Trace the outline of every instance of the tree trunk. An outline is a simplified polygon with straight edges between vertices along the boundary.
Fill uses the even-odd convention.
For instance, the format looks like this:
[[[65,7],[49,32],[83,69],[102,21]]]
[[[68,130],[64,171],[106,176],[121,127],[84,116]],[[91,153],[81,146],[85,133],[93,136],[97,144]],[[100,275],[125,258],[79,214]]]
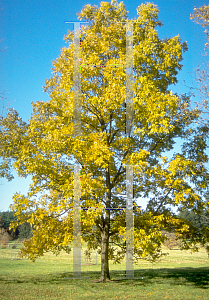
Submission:
[[[105,224],[104,229],[102,233],[101,251],[101,282],[105,282],[107,280],[105,279],[110,279],[109,268],[108,254],[109,240],[109,234],[108,225],[105,219]]]
[[[109,266],[108,255],[109,241],[110,221],[110,213],[111,193],[111,187],[109,170],[107,171],[106,172],[106,184],[107,188],[106,201],[106,208],[107,208],[104,215],[103,216],[103,229],[101,233],[101,278],[101,282],[105,282],[108,278],[110,280]]]

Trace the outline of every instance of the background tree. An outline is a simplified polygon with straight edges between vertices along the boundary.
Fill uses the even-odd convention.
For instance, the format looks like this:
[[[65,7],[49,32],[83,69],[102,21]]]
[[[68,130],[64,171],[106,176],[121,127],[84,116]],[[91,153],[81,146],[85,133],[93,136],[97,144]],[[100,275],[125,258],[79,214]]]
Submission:
[[[202,212],[197,213],[192,210],[187,209],[183,209],[185,210],[180,211],[178,215],[178,216],[181,220],[185,220],[189,222],[190,223],[190,227],[192,227],[193,232],[193,236],[199,240],[200,240],[202,245],[204,245],[209,257],[209,247],[208,243],[209,239],[209,214],[207,210],[203,210]]]
[[[30,224],[31,223],[26,222],[22,224],[19,227],[19,239],[28,239],[32,237],[32,228]]]
[[[199,121],[200,126],[197,128],[201,128],[200,129],[197,135],[196,135],[200,143],[204,140],[204,143],[207,143],[207,146],[209,146],[208,142],[209,142],[208,138],[209,122],[209,63],[207,60],[207,49],[209,49],[209,31],[208,33],[209,25],[209,5],[204,5],[198,8],[194,8],[194,11],[192,15],[191,13],[190,19],[194,20],[197,23],[201,25],[201,27],[205,28],[205,32],[207,41],[206,40],[205,47],[206,47],[205,56],[206,61],[203,65],[198,67],[196,70],[196,80],[198,84],[198,90],[200,94],[202,102],[198,103],[199,108],[201,111],[201,117]],[[208,193],[204,195],[208,199],[209,199],[209,195]],[[207,174],[202,174],[206,176],[207,180],[209,180]]]
[[[186,43],[182,43],[179,36],[162,40],[158,35],[156,27],[163,24],[158,18],[158,7],[150,3],[140,5],[137,9],[138,16],[133,25],[134,33],[134,117],[131,135],[125,135],[126,95],[126,69],[122,66],[114,67],[115,64],[126,64],[126,30],[127,12],[123,3],[112,2],[101,2],[100,7],[86,5],[78,15],[80,20],[90,22],[81,31],[81,136],[73,136],[73,33],[69,31],[65,39],[70,45],[66,48],[62,48],[60,56],[53,63],[53,76],[46,81],[45,90],[51,98],[48,102],[36,102],[33,106],[33,113],[28,123],[23,122],[16,111],[10,110],[0,123],[0,135],[1,143],[0,154],[5,161],[12,162],[19,176],[25,177],[30,174],[33,178],[27,195],[15,194],[11,208],[18,220],[12,224],[11,229],[27,221],[34,226],[33,237],[23,243],[22,256],[27,256],[32,260],[50,250],[57,254],[63,249],[69,253],[73,235],[73,183],[74,173],[72,163],[79,163],[81,167],[81,223],[82,239],[87,242],[87,252],[97,248],[101,255],[101,282],[109,278],[109,260],[119,263],[124,257],[126,252],[125,235],[126,231],[125,220],[126,165],[134,165],[134,191],[135,199],[149,197],[148,209],[144,212],[135,203],[134,208],[134,256],[136,260],[143,258],[155,261],[161,254],[161,245],[166,238],[162,230],[174,231],[176,235],[184,240],[184,247],[195,247],[199,240],[187,239],[192,233],[189,225],[175,216],[170,207],[193,207],[197,210],[207,205],[204,195],[208,187],[199,169],[207,174],[204,164],[207,159],[204,143],[199,144],[194,129],[200,113],[197,108],[191,109],[189,99],[186,95],[179,96],[168,89],[169,85],[177,82],[177,74],[182,67],[181,63],[183,53],[187,48]],[[182,138],[185,142],[184,147],[194,154],[190,156],[186,150],[174,154],[169,160],[164,153],[173,149],[177,138]],[[116,207],[121,210],[109,210]]]
[[[175,233],[171,232],[165,232],[167,238],[164,243],[165,246],[171,250],[174,248],[175,248],[179,249],[181,246],[181,242],[178,238],[177,240]]]
[[[3,227],[8,230],[9,233],[13,239],[17,239],[19,234],[19,230],[18,226],[15,230],[9,230],[9,228],[12,220],[13,221],[17,221],[16,215],[15,217],[12,211],[6,211],[4,212],[0,212],[0,214],[2,221]]]
[[[202,105],[204,116],[204,120],[208,127],[209,123],[208,124],[209,115],[209,70],[209,64],[206,60],[206,64],[202,67],[198,67],[196,71],[196,79],[199,86],[199,90],[203,101],[202,100]],[[208,33],[209,25],[209,5],[204,5],[198,8],[194,8],[194,12],[195,13],[191,14],[190,19],[194,20],[197,23],[201,25],[201,27],[205,28],[205,32],[207,41],[206,41],[205,45],[206,49],[209,49],[209,31]],[[206,51],[205,56],[207,59],[207,53]]]
[[[8,158],[7,160],[3,159],[4,160],[0,161],[0,177],[5,177],[9,180],[11,180],[13,179],[13,175],[11,174],[11,170],[12,168],[10,160]],[[6,90],[0,92],[0,103],[1,107],[0,114],[0,118],[3,117],[9,107],[9,103],[8,99],[6,95]],[[0,52],[3,52],[7,49],[3,48],[5,49],[0,49]],[[0,9],[1,12],[4,9]],[[0,42],[2,41],[1,39]]]
[[[12,221],[17,221],[17,217],[15,216],[14,215],[12,211],[7,211],[5,212],[0,212],[0,214],[2,221],[3,227],[8,230],[8,232],[13,239],[17,239],[19,238],[23,239],[24,238],[28,239],[28,238],[32,237],[32,228],[30,224],[25,222],[17,227],[15,231],[11,230],[9,230],[10,225]]]
[[[192,223],[199,231],[203,231],[201,230],[205,227],[209,227],[209,213],[207,211],[203,211],[203,212],[199,214],[195,214],[193,211],[186,209],[180,212],[179,211],[179,216],[181,219],[185,219]]]
[[[209,38],[209,31],[208,33],[209,24],[208,19],[209,21],[209,5],[204,5],[198,8],[195,7],[194,9],[194,13],[192,14],[191,14],[190,18],[194,20],[197,23],[201,25],[201,27],[205,28],[205,31],[207,39],[208,40],[205,45],[208,49],[209,45],[209,42],[208,44]]]
[[[4,228],[7,228],[8,229],[10,225],[11,221],[16,221],[17,219],[14,215],[12,211],[8,211],[4,212],[0,212],[0,215],[2,219],[2,221]]]
[[[9,233],[13,239],[18,239],[18,238],[22,239],[26,238],[27,239],[32,237],[32,228],[30,224],[26,222],[18,226],[15,231],[11,230],[9,230],[10,225],[12,221],[17,221],[17,217],[15,216],[14,215],[12,211],[7,211],[3,212],[0,212],[0,214],[2,221],[3,227],[8,230]]]

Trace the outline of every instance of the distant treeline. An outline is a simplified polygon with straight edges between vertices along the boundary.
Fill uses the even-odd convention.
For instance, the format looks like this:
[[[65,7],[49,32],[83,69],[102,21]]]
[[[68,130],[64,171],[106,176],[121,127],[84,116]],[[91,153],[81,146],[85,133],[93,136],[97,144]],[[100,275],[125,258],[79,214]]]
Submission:
[[[209,227],[209,213],[205,210],[203,210],[203,212],[199,214],[197,214],[194,212],[187,209],[180,212],[178,216],[182,219],[184,219],[192,223],[192,225],[196,227],[200,233],[202,231],[203,227]]]
[[[0,215],[2,219],[3,227],[8,230],[9,233],[13,239],[17,239],[18,238],[22,239],[24,238],[29,239],[32,235],[32,228],[30,224],[26,222],[18,226],[15,232],[13,230],[9,230],[9,228],[11,221],[15,221],[17,220],[12,211],[8,211],[4,212],[0,212]],[[198,229],[199,233],[205,225],[209,227],[209,214],[205,211],[198,215],[191,211],[187,209],[179,213],[178,217],[187,220],[193,224]]]
[[[3,227],[8,230],[8,231],[10,235],[13,239],[22,239],[26,238],[27,239],[31,237],[32,235],[32,229],[30,224],[26,222],[18,226],[16,230],[15,231],[11,230],[9,230],[9,228],[11,221],[15,221],[17,220],[16,216],[14,216],[12,211],[7,211],[5,212],[0,212],[1,220],[2,218]]]

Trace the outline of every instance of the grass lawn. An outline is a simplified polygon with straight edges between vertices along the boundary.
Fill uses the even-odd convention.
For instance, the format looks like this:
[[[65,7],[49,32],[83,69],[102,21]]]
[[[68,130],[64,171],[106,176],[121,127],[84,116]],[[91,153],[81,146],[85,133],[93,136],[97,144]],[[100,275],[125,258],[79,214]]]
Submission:
[[[101,283],[97,282],[100,276],[100,257],[97,257],[97,265],[95,254],[92,260],[91,265],[83,259],[82,264],[82,276],[88,276],[90,279],[77,280],[72,278],[72,253],[68,255],[63,252],[57,257],[48,252],[44,257],[37,259],[34,264],[27,259],[17,260],[11,260],[11,244],[10,248],[0,249],[0,299],[14,300],[47,299],[115,299],[187,299],[195,300],[200,299],[209,300],[209,259],[204,249],[192,254],[188,251],[172,250],[164,249],[170,254],[153,265],[148,262],[142,260],[134,267],[135,271],[135,277],[139,277],[142,279],[130,280],[118,280],[119,277],[124,277],[125,261],[120,265],[113,265],[110,261],[110,267],[111,281],[106,283]]]

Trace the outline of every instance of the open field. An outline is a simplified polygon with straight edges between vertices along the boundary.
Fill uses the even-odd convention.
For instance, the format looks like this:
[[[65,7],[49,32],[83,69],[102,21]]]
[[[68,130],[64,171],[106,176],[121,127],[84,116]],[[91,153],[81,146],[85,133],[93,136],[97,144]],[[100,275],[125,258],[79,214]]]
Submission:
[[[142,261],[137,265],[135,265],[135,276],[142,279],[130,280],[118,280],[119,277],[124,277],[125,261],[120,265],[114,265],[110,263],[111,282],[103,283],[96,282],[100,276],[100,257],[93,256],[91,263],[84,260],[82,262],[82,276],[88,276],[90,279],[76,280],[72,278],[72,252],[70,255],[62,253],[57,257],[50,253],[43,257],[38,259],[33,263],[26,259],[18,260],[11,260],[11,245],[10,248],[0,249],[0,299],[15,300],[46,299],[129,299],[203,299],[209,299],[209,259],[204,249],[192,254],[187,251],[173,250],[163,249],[170,254],[153,265],[147,261]]]

